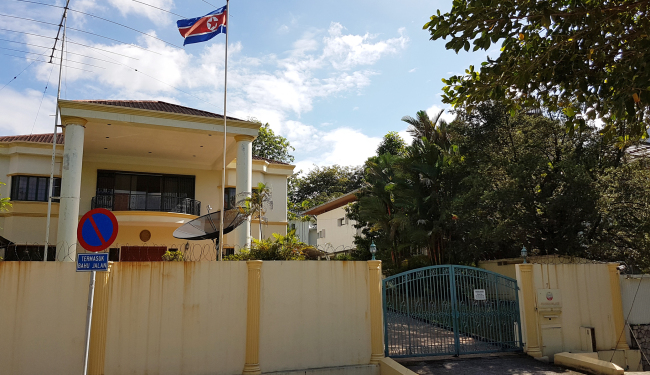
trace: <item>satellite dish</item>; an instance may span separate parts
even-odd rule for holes
[[[172,233],[175,238],[187,240],[202,240],[209,239],[218,241],[219,237],[219,231],[221,215],[221,211],[217,211],[199,217],[188,222],[177,229]],[[224,211],[224,226],[223,231],[224,235],[231,232],[237,227],[247,220],[247,215],[242,214],[238,209],[233,209]]]

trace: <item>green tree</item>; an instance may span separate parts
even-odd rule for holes
[[[501,54],[495,59],[487,58],[478,71],[471,65],[464,75],[455,75],[442,81],[446,84],[442,102],[453,104],[455,108],[466,107],[470,110],[480,103],[496,99],[514,114],[516,110],[533,106],[544,108],[552,112],[562,111],[568,118],[567,125],[572,130],[577,123],[584,130],[588,119],[602,118],[607,125],[605,131],[609,136],[630,134],[636,137],[645,136],[650,108],[650,32],[650,1],[628,0],[562,0],[536,1],[456,0],[448,13],[442,14],[438,11],[423,27],[429,30],[432,40],[450,38],[445,47],[458,53],[461,49],[486,50],[501,40]]]
[[[308,209],[348,193],[361,187],[363,182],[363,172],[361,167],[350,167],[334,165],[332,166],[316,167],[303,175],[295,175],[290,178],[289,187],[289,199],[293,205],[292,209],[296,210]]]
[[[295,148],[291,146],[288,140],[280,135],[276,135],[270,127],[267,122],[260,127],[257,138],[252,143],[252,155],[278,161],[288,163],[292,163],[294,159],[290,152],[295,150]],[[262,123],[255,119],[251,119],[252,122]]]
[[[518,113],[512,116],[506,107],[493,103],[481,103],[472,112],[462,109],[457,112],[457,119],[449,125],[420,111],[417,118],[405,118],[412,126],[413,141],[403,156],[384,155],[368,158],[365,171],[365,185],[358,194],[360,200],[348,208],[348,216],[356,221],[363,234],[354,239],[359,253],[365,254],[372,240],[378,246],[378,258],[384,260],[386,270],[390,273],[430,264],[474,264],[481,259],[517,257],[523,244],[531,254],[567,255],[607,261],[622,260],[645,269],[650,268],[650,163],[642,160],[630,162],[625,153],[593,128],[587,127],[583,131],[567,132],[563,121],[546,116]]]
[[[597,244],[591,251],[600,258],[626,262],[629,265],[638,266],[647,272],[650,268],[650,182],[650,162],[646,159],[640,159],[625,164],[619,168],[608,168],[600,177],[597,182],[597,188],[600,193],[597,205],[601,220],[595,222],[593,230],[597,235]]]
[[[397,156],[401,156],[405,153],[406,143],[400,135],[396,131],[391,131],[386,134],[383,138],[376,151],[376,154],[379,156],[387,153],[393,155]]]
[[[273,208],[272,193],[271,189],[266,184],[259,182],[257,188],[254,188],[251,194],[243,200],[242,208],[245,213],[251,216],[251,219],[257,219],[259,222],[259,240],[261,241],[263,237],[262,224],[268,221],[265,215],[268,208]]]

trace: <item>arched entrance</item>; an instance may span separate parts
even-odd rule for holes
[[[454,265],[444,265],[421,268],[389,277],[383,280],[384,337],[385,343],[385,355],[391,357],[405,357],[486,353],[523,350],[519,309],[518,289],[516,280],[483,269]]]

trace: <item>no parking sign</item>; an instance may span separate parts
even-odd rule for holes
[[[97,208],[86,213],[79,222],[77,233],[78,240],[82,247],[88,251],[93,252],[98,252],[106,249],[113,243],[117,236],[118,232],[118,223],[116,218],[109,209]]]

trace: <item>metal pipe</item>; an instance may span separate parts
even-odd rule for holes
[[[46,230],[43,261],[47,262],[49,241],[51,217],[52,198],[53,192],[55,160],[56,154],[57,134],[59,123],[59,111],[58,100],[60,99],[62,75],[62,67],[64,46],[66,33],[67,17],[67,11],[69,3],[69,0],[68,0],[65,7],[62,21],[63,25],[63,34],[61,51],[59,75],[58,80],[58,85],[56,109],[55,124],[53,134],[52,147],[51,170],[49,182],[48,203],[46,223]]]

